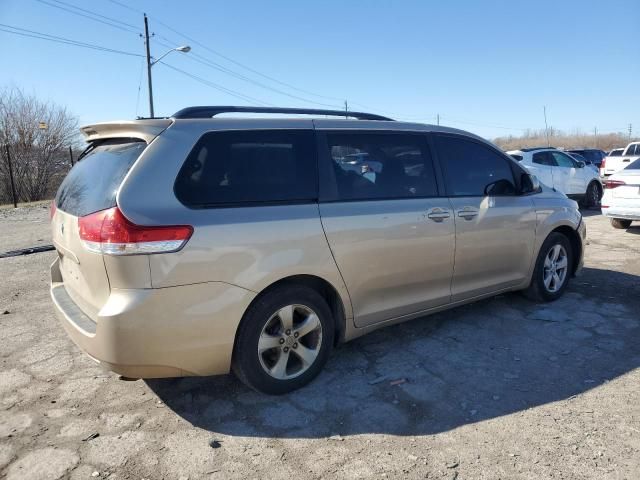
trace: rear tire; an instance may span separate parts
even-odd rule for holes
[[[611,218],[611,224],[614,228],[619,229],[628,229],[631,225],[632,221],[630,220],[614,218]]]
[[[232,360],[232,369],[236,376],[249,387],[263,393],[275,395],[285,394],[306,385],[318,375],[328,358],[333,344],[335,328],[330,308],[325,300],[317,291],[305,286],[285,285],[275,288],[256,300],[245,313],[237,333]]]
[[[569,279],[573,270],[573,254],[569,239],[561,233],[553,232],[547,238],[542,245],[539,252],[530,285],[522,293],[531,300],[538,302],[547,302],[554,301],[561,297],[569,283]]]
[[[597,181],[592,181],[588,186],[585,195],[583,203],[586,208],[594,208],[599,206],[602,195],[601,188]]]

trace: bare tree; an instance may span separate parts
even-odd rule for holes
[[[76,146],[79,140],[77,119],[64,108],[49,102],[44,102],[31,95],[27,95],[19,88],[6,88],[0,92],[0,145],[2,145],[2,162],[0,162],[0,197],[6,198],[10,188],[9,178],[3,145],[8,144],[11,152],[14,177],[19,201],[32,201],[46,198],[58,186],[53,184],[62,178],[70,166],[68,152],[69,146]]]

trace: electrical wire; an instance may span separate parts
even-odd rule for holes
[[[49,41],[74,46],[112,53],[115,53],[129,56],[142,57],[144,55],[110,48],[66,38],[47,34],[0,23],[0,30],[7,33]]]
[[[61,5],[57,5],[49,2],[45,0],[35,0],[42,4],[68,12],[72,14],[92,20],[115,28],[125,31],[130,33],[139,34],[139,32],[130,28],[113,23],[81,13],[65,7]],[[86,10],[69,5],[73,8],[85,11]]]
[[[275,105],[241,93],[227,88],[198,76],[190,73],[165,62],[164,60],[157,63],[159,63],[173,70],[191,78],[203,84],[232,96],[248,102],[256,102],[265,106],[275,106]]]
[[[311,101],[302,97],[297,96],[269,86],[233,71],[215,62],[211,61],[200,55],[192,52],[192,54],[185,56],[190,60],[201,64],[236,78],[276,93],[282,95],[308,103],[312,103],[334,109],[339,108],[334,105],[316,102]],[[156,40],[156,42],[168,48],[172,48],[168,43]]]

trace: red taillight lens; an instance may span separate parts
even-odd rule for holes
[[[626,184],[625,183],[624,181],[616,180],[605,180],[604,184],[604,188],[609,189],[613,189]]]
[[[606,158],[604,158],[601,163],[600,168],[604,169],[606,165]]]
[[[79,236],[87,249],[92,252],[113,255],[121,255],[144,254],[173,252],[181,249],[193,234],[193,227],[184,225],[178,226],[144,226],[136,225],[129,221],[116,206],[112,208],[78,218]]]
[[[52,220],[56,212],[56,209],[55,200],[52,200],[49,211],[50,215],[50,221]]]

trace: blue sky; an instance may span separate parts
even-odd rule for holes
[[[576,0],[498,1],[275,1],[120,1],[130,9],[109,1],[43,0],[73,11],[69,4],[130,24],[142,33],[142,10],[150,16],[152,54],[159,57],[171,45],[191,44],[192,53],[173,53],[165,58],[169,64],[234,92],[280,106],[323,107],[319,103],[342,108],[343,98],[349,101],[350,108],[377,112],[397,118],[433,123],[438,113],[442,124],[465,129],[487,137],[521,133],[524,128],[544,128],[543,105],[547,107],[549,124],[559,129],[607,132],[625,130],[632,122],[636,136],[640,130],[640,38],[638,28],[639,0],[580,1]],[[83,124],[149,114],[143,58],[102,52],[13,35],[0,31],[1,53],[0,86],[13,85],[69,108]],[[35,0],[0,0],[0,23],[138,54],[144,53],[144,44],[136,33],[107,26]],[[251,100],[240,99],[201,83],[159,63],[153,67],[156,115],[169,115],[185,106],[203,104],[250,104]],[[248,70],[175,33],[183,33],[205,46],[254,70]],[[256,71],[301,90],[296,90],[258,75]],[[231,74],[206,66],[205,62],[214,62]]]

